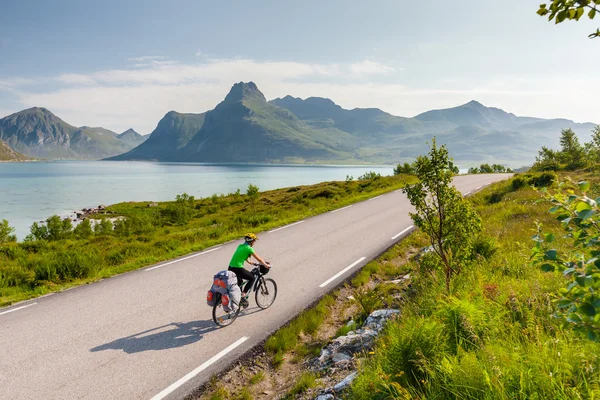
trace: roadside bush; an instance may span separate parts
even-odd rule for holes
[[[535,187],[547,187],[552,185],[558,179],[556,174],[551,172],[545,172],[541,174],[533,176],[529,179],[529,184]]]
[[[368,171],[370,172],[366,172],[362,175],[358,177],[358,180],[372,180],[381,178],[381,174],[377,173],[373,171]]]
[[[18,266],[0,266],[0,288],[5,287],[10,287],[27,286],[31,285],[35,278],[35,274],[31,271],[22,268]]]
[[[17,238],[16,237],[13,233],[14,233],[14,228],[10,227],[8,222],[7,220],[3,220],[1,221],[0,222],[0,244],[11,242],[16,242]]]
[[[39,260],[34,265],[35,280],[40,281],[50,281],[56,283],[60,283],[93,276],[100,264],[99,258],[96,252],[82,252],[78,250],[68,250],[55,253],[51,259],[47,257]]]
[[[515,191],[527,186],[528,184],[527,180],[523,177],[521,176],[517,176],[511,180],[511,187],[513,191]]]

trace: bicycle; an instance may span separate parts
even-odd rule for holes
[[[277,287],[276,282],[272,279],[263,277],[271,270],[264,265],[257,263],[253,263],[256,267],[251,272],[256,278],[250,292],[254,291],[257,306],[262,309],[266,309],[274,303],[277,295]],[[219,293],[216,293],[216,301],[212,311],[213,321],[219,326],[224,327],[232,324],[238,316],[241,309],[249,306],[248,301],[244,306],[243,301],[236,305],[236,311],[232,312],[225,311],[221,301],[223,296]],[[243,280],[241,287],[248,281]]]

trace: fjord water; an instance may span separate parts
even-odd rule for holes
[[[129,201],[156,201],[173,200],[176,195],[184,192],[197,197],[204,197],[235,192],[239,188],[243,194],[250,183],[258,186],[261,191],[291,186],[312,184],[325,181],[344,180],[348,174],[356,178],[368,171],[374,171],[384,175],[392,175],[393,166],[338,166],[304,165],[232,165],[140,162],[56,161],[54,162],[0,163],[0,219],[7,219],[16,230],[17,237],[21,240],[29,233],[29,228],[33,222],[43,220],[54,214],[66,216],[75,210]]]

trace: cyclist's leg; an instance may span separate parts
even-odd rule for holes
[[[233,272],[236,274],[238,286],[242,287],[241,286],[243,281],[243,272],[241,271],[246,271],[242,268],[237,268],[229,266],[228,270]]]
[[[241,275],[243,279],[247,280],[247,282],[245,286],[241,291],[247,295],[251,290],[255,280],[255,275],[251,272],[245,269],[239,268],[241,269],[240,274]]]

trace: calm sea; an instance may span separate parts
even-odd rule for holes
[[[207,197],[215,193],[224,194],[235,192],[239,188],[243,194],[250,183],[258,186],[261,191],[291,186],[311,184],[325,181],[344,180],[348,174],[356,178],[368,171],[374,171],[384,175],[392,175],[393,166],[343,166],[287,165],[228,165],[176,163],[74,161],[65,162],[0,163],[0,220],[7,219],[21,241],[29,232],[29,228],[34,221],[41,221],[52,215],[67,216],[75,210],[127,201],[161,201],[174,199],[176,194],[185,192],[196,197]]]

